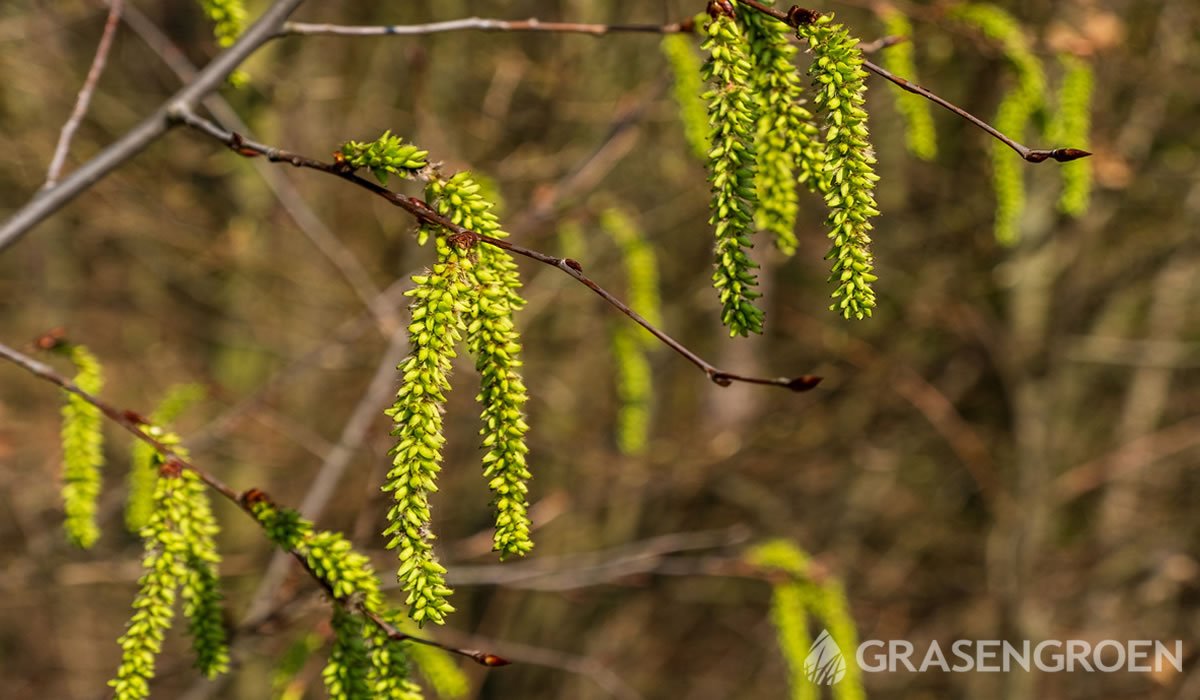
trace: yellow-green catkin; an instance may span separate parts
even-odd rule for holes
[[[909,152],[916,157],[929,162],[937,156],[937,139],[929,100],[902,90],[894,90],[897,108],[905,122],[906,145]],[[890,5],[882,10],[881,17],[886,35],[904,39],[882,52],[879,60],[885,69],[910,81],[919,83],[915,54],[912,25],[907,16]]]
[[[1094,74],[1091,64],[1082,58],[1069,54],[1060,54],[1058,58],[1063,74],[1057,102],[1057,109],[1052,118],[1051,129],[1056,142],[1086,150],[1090,148],[1091,105],[1094,82]],[[1060,165],[1063,181],[1063,187],[1058,204],[1060,211],[1076,218],[1087,210],[1092,188],[1092,159],[1084,158]]]
[[[829,14],[817,16],[797,27],[797,37],[807,42],[813,55],[810,73],[813,79],[814,103],[825,122],[825,201],[830,210],[827,224],[832,245],[826,257],[833,261],[830,282],[836,284],[830,309],[848,318],[863,319],[871,315],[877,301],[871,284],[878,278],[873,273],[873,256],[870,249],[871,219],[879,214],[873,194],[878,177],[874,171],[875,156],[870,142],[865,108],[866,74],[857,40]]]
[[[673,80],[672,94],[678,110],[685,140],[691,152],[702,161],[706,161],[709,148],[709,140],[706,105],[701,96],[704,90],[701,75],[701,59],[696,50],[694,38],[688,34],[679,33],[665,35],[659,45],[671,71]]]
[[[804,106],[804,91],[794,60],[798,50],[790,43],[788,26],[763,14],[743,9],[737,19],[744,29],[754,66],[753,78],[759,113],[755,139],[757,162],[756,176],[758,204],[755,214],[757,228],[771,233],[777,248],[788,255],[794,254],[797,246],[795,226],[798,209],[797,181],[814,191],[820,191],[824,172],[824,146],[812,115]]]
[[[644,454],[649,442],[653,391],[652,374],[648,353],[658,340],[643,328],[622,322],[613,329],[611,344],[616,367],[616,380],[619,405],[617,417],[617,446],[624,455],[636,456]],[[616,245],[620,252],[626,278],[628,304],[652,325],[661,326],[661,304],[658,276],[658,262],[653,248],[628,214],[617,208],[608,208],[600,214],[600,225]]]
[[[1021,26],[1008,12],[994,5],[985,3],[969,3],[949,9],[949,16],[970,25],[998,44],[1016,77],[1016,83],[1002,98],[993,125],[997,130],[1018,141],[1022,141],[1033,116],[1044,105],[1045,77],[1041,62],[1033,52]],[[1021,220],[1026,204],[1025,178],[1025,162],[997,139],[991,144],[991,160],[996,201],[995,236],[998,243],[1005,246],[1015,245],[1019,241]]]
[[[157,451],[148,443],[138,440],[131,448],[130,470],[127,479],[125,518],[126,527],[131,532],[137,533],[148,521],[153,508],[153,494],[160,464]],[[205,391],[202,386],[195,384],[182,384],[171,387],[150,416],[150,425],[141,426],[143,430],[161,442],[168,434],[167,428],[188,407],[204,397]]]
[[[502,557],[527,554],[533,547],[530,532],[532,525],[528,515],[528,483],[532,476],[527,463],[526,422],[523,408],[529,398],[520,372],[522,347],[514,316],[525,304],[520,294],[521,282],[517,266],[507,252],[488,244],[479,244],[469,253],[473,260],[467,272],[472,285],[469,302],[464,307],[467,345],[481,379],[481,385],[477,400],[481,406],[483,473],[492,492],[496,518],[493,547]],[[457,225],[490,238],[502,239],[508,236],[493,210],[494,206],[472,174],[465,171],[446,179],[434,178],[426,189],[427,200],[434,209]]]
[[[453,609],[447,599],[451,592],[445,581],[445,568],[438,562],[433,546],[432,517],[429,496],[437,490],[436,477],[442,465],[442,447],[445,441],[442,415],[455,348],[464,330],[463,315],[472,286],[466,266],[469,262],[442,237],[437,235],[438,260],[426,274],[412,277],[416,286],[406,294],[413,299],[409,329],[411,353],[399,366],[402,380],[393,406],[386,412],[393,419],[396,444],[392,451],[393,462],[383,489],[392,495],[393,503],[387,514],[388,526],[384,532],[388,548],[396,550],[400,563],[396,576],[407,596],[411,616],[419,623],[431,620],[439,625]]]
[[[711,86],[704,96],[708,104],[710,150],[707,155],[712,195],[710,207],[715,239],[713,281],[722,305],[722,322],[733,336],[762,333],[763,311],[756,306],[758,280],[754,271],[758,266],[748,255],[754,230],[754,210],[757,200],[754,138],[758,122],[758,106],[752,85],[752,65],[744,35],[730,10],[713,3],[715,16],[705,25],[702,49],[710,55],[703,67],[703,76]]]
[[[62,409],[63,486],[61,491],[65,515],[64,529],[69,540],[75,545],[86,549],[94,545],[100,534],[96,519],[97,502],[102,486],[101,470],[104,464],[102,418],[100,410],[73,392],[65,392],[66,402]],[[86,347],[76,344],[63,344],[61,351],[67,354],[76,368],[74,383],[83,391],[95,396],[103,389],[103,374],[99,361]]]

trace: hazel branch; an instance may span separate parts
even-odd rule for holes
[[[784,387],[796,391],[805,391],[813,388],[821,381],[820,377],[805,375],[792,378],[768,378],[743,375],[718,368],[648,321],[637,312],[584,274],[582,265],[575,260],[554,256],[524,247],[506,240],[489,237],[464,228],[437,213],[423,200],[395,192],[357,175],[354,168],[343,162],[325,162],[246,139],[236,132],[229,131],[187,109],[178,109],[172,115],[173,119],[224,144],[238,154],[248,157],[266,157],[269,161],[287,163],[295,167],[311,169],[336,176],[379,196],[410,213],[421,223],[440,227],[450,232],[454,244],[465,247],[483,243],[556,268],[575,279],[644,328],[659,340],[704,372],[711,381],[721,386],[728,386],[734,382]]]
[[[162,457],[166,465],[191,471],[206,485],[236,505],[256,522],[261,522],[254,516],[253,505],[271,501],[262,490],[252,489],[239,493],[210,472],[182,457],[170,446],[157,439],[144,429],[149,422],[136,412],[120,409],[81,388],[46,364],[32,358],[0,342],[0,357],[25,370],[35,376],[79,397],[99,410],[102,414],[138,439],[154,448]],[[402,632],[376,612],[368,609],[362,603],[334,596],[330,583],[311,570],[300,551],[288,550],[305,569],[329,594],[338,604],[352,605],[391,639],[404,640],[431,646],[471,659],[480,665],[492,667],[507,665],[509,661],[497,655],[475,650],[456,648],[433,640],[416,637]],[[48,334],[37,341],[38,348],[49,350],[62,340],[56,335]]]
[[[904,90],[922,97],[948,110],[971,123],[1005,144],[1029,163],[1039,163],[1050,159],[1060,162],[1067,162],[1090,156],[1090,152],[1076,148],[1064,147],[1049,149],[1034,149],[1021,144],[974,115],[923,87],[895,74],[864,58],[862,67],[893,83]],[[738,0],[741,5],[772,17],[794,28],[814,21],[822,13],[793,6],[787,12],[765,5],[755,0]]]

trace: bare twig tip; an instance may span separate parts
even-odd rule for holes
[[[497,655],[488,653],[479,655],[476,659],[481,665],[492,667],[500,667],[510,665],[510,661]]]
[[[821,377],[810,375],[805,375],[794,378],[787,382],[786,387],[797,392],[804,392],[813,389],[823,381]]]

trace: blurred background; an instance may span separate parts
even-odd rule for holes
[[[447,410],[448,452],[433,517],[459,611],[438,638],[506,654],[522,662],[497,671],[466,665],[474,698],[787,698],[786,673],[768,618],[769,586],[721,570],[746,545],[776,536],[793,540],[845,585],[861,638],[925,643],[961,639],[1183,640],[1185,672],[1092,674],[866,674],[869,698],[1199,698],[1200,564],[1197,560],[1200,430],[1199,246],[1200,6],[1191,0],[1000,2],[1024,24],[1054,83],[1056,41],[1087,53],[1097,69],[1092,140],[1096,188],[1089,212],[1075,220],[1057,213],[1058,164],[1028,165],[1029,200],[1018,247],[995,245],[987,135],[945,111],[934,112],[940,152],[932,163],[908,156],[894,86],[871,77],[868,106],[881,179],[875,241],[880,302],[874,319],[850,323],[829,312],[823,203],[804,194],[793,260],[760,243],[768,331],[754,340],[727,339],[711,287],[706,173],[685,144],[658,35],[473,34],[359,39],[296,37],[270,43],[245,66],[248,83],[209,105],[225,125],[236,114],[260,140],[324,159],[346,139],[372,140],[387,128],[424,147],[449,170],[475,169],[495,182],[514,241],[562,254],[564,221],[580,227],[569,241],[594,279],[620,293],[625,287],[620,253],[595,224],[597,212],[620,203],[658,252],[665,330],[720,366],[768,376],[819,373],[826,381],[807,395],[743,385],[720,389],[668,349],[651,353],[654,392],[649,450],[635,459],[617,451],[618,402],[610,333],[625,320],[583,287],[551,268],[520,260],[529,305],[523,314],[536,548],[526,561],[497,563],[491,554],[489,494],[478,473],[476,373],[461,356]],[[345,531],[388,574],[395,566],[381,539],[393,365],[405,354],[403,289],[431,252],[415,245],[411,217],[326,175],[246,160],[184,129],[169,134],[0,255],[0,341],[19,347],[56,325],[97,353],[107,368],[106,398],[146,412],[177,382],[200,382],[211,394],[176,423],[195,459],[236,488],[260,487],[282,503],[316,505],[319,526]],[[121,513],[129,440],[110,428],[101,542],[90,552],[73,551],[61,534],[58,392],[9,365],[0,369],[0,684],[7,698],[104,698],[140,570],[141,543],[124,530]],[[234,673],[216,684],[196,680],[182,636],[169,638],[155,697],[268,698],[288,684],[298,697],[321,697],[321,652],[281,670],[287,652],[323,643],[328,608],[301,571],[276,564],[259,529],[227,503],[217,503],[231,625],[262,609],[281,613],[237,638]],[[88,0],[6,0],[0,10],[0,220],[35,193],[96,47],[107,7]],[[137,0],[117,42],[67,165],[74,168],[158,106],[179,84],[179,72],[217,52],[196,2]],[[295,19],[366,24],[423,22],[471,16],[600,22],[677,22],[702,10],[704,2],[607,0],[422,1],[399,3],[306,3]],[[1013,83],[996,48],[962,26],[939,20],[934,3],[898,3],[912,14],[922,84],[985,118]],[[821,2],[866,41],[884,33],[870,2]]]

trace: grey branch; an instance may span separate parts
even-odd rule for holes
[[[304,0],[276,0],[242,36],[198,73],[195,80],[181,89],[153,113],[91,160],[53,187],[42,191],[0,226],[0,252],[19,240],[36,225],[60,209],[112,171],[132,158],[167,132],[172,124],[172,114],[181,109],[193,109],[214,90],[256,50],[275,36],[288,16],[296,10]]]

